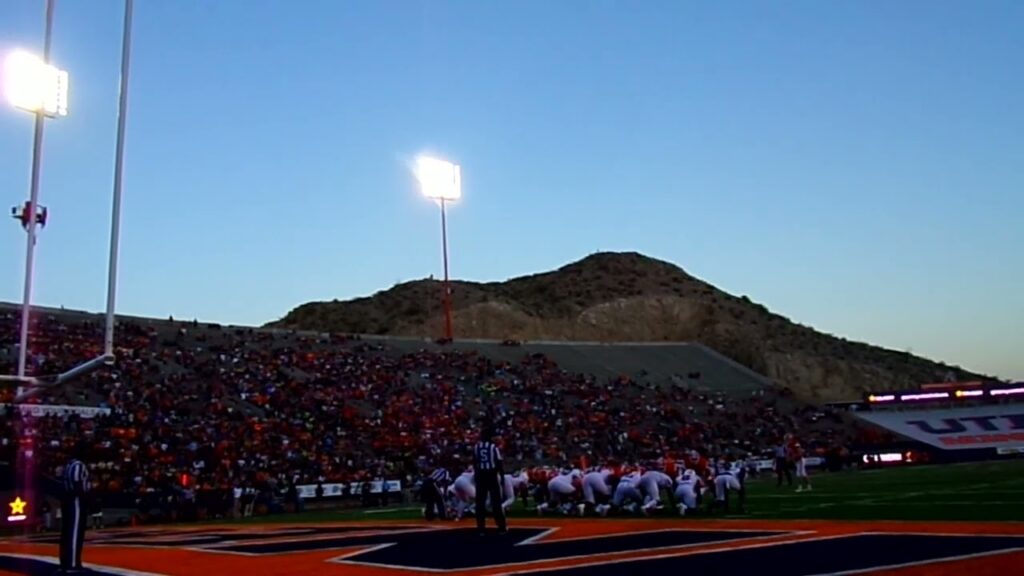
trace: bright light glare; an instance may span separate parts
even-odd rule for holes
[[[66,116],[68,112],[68,96],[69,78],[68,73],[46,63],[41,59],[25,51],[15,51],[8,55],[4,63],[4,91],[9,102],[15,107],[34,113],[42,113],[47,116]]]
[[[956,397],[971,397],[982,396],[985,392],[982,390],[958,390],[954,393]]]
[[[461,199],[461,171],[458,165],[439,159],[423,156],[416,158],[415,174],[420,184],[422,192],[427,198],[450,201]]]
[[[866,463],[870,463],[872,459],[876,459],[881,462],[899,462],[904,461],[904,456],[900,453],[879,453],[881,454],[867,455],[868,454],[863,455],[862,460]]]
[[[905,394],[900,396],[901,401],[925,400],[932,399],[940,399],[949,397],[949,392],[936,392],[934,393]]]

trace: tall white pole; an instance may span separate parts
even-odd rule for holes
[[[108,268],[108,282],[104,347],[104,354],[108,357],[108,361],[113,361],[113,351],[115,320],[115,310],[119,248],[123,163],[129,84],[132,21],[133,13],[133,0],[126,0],[122,44],[121,72],[115,157],[110,245]]]
[[[37,214],[44,122],[45,116],[43,110],[38,110],[35,118],[29,201],[27,208],[28,220],[27,224],[26,255],[24,286],[20,333],[17,376],[21,378],[25,378],[34,267],[34,257],[37,223]],[[49,64],[51,47],[54,5],[55,0],[46,0],[43,60]]]

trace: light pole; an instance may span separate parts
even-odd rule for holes
[[[460,166],[447,161],[425,156],[419,156],[416,161],[415,173],[424,196],[437,201],[440,205],[444,276],[442,301],[445,317],[445,339],[450,342],[453,338],[451,299],[451,290],[449,277],[446,212],[446,203],[461,199],[461,171]]]
[[[5,60],[5,91],[11,104],[34,114],[35,118],[29,199],[22,217],[27,234],[24,287],[20,331],[18,363],[18,378],[25,378],[34,260],[37,225],[40,221],[38,206],[44,120],[48,117],[67,115],[68,73],[49,64],[52,36],[54,0],[46,0],[43,59],[21,51],[12,52]]]

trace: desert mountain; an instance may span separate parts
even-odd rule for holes
[[[959,379],[983,378],[960,369],[900,352],[826,335],[773,313],[745,296],[736,297],[692,276],[675,265],[634,253],[597,253],[554,271],[492,283],[453,282],[454,325],[457,338],[598,341],[696,341],[711,347],[806,398],[820,400],[854,399],[868,390],[908,388],[946,378],[951,372]],[[269,327],[335,332],[435,337],[442,333],[441,284],[433,279],[402,283],[372,296],[348,301],[312,302],[299,306]]]

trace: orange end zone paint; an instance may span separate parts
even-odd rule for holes
[[[281,531],[314,527],[354,527],[370,529],[325,537],[335,541],[334,548],[273,554],[242,555],[212,548],[169,546],[151,531],[127,529],[90,533],[83,560],[88,564],[170,576],[197,574],[236,574],[255,575],[318,574],[356,576],[411,576],[437,572],[380,565],[337,563],[339,557],[373,548],[369,545],[343,547],[344,538],[383,534],[389,539],[392,532],[374,530],[401,526],[465,530],[466,524],[433,524],[383,521],[379,522],[287,525],[206,525],[174,529],[160,528],[163,537],[201,533],[249,534],[247,542],[275,543],[289,540],[312,541],[325,536],[298,536]],[[722,562],[729,566],[729,553],[787,543],[805,542],[861,534],[980,535],[1024,536],[1024,523],[957,523],[695,520],[677,521],[549,519],[519,519],[512,524],[516,528],[557,529],[539,538],[538,542],[549,543],[671,530],[699,531],[777,531],[781,534],[648,549],[602,552],[587,556],[537,559],[509,565],[441,571],[454,576],[481,576],[580,567],[575,573],[587,574],[587,566],[607,565],[617,561],[672,557],[681,558],[713,552],[724,555]],[[968,573],[972,576],[1007,576],[1024,563],[1024,552],[996,552],[992,554],[950,561],[937,560],[913,566],[862,572],[882,576],[952,576]],[[56,545],[7,539],[0,541],[0,558],[6,553],[56,557]],[[147,538],[146,545],[118,545],[110,539],[129,536]],[[0,569],[0,575],[17,574],[6,567]],[[851,550],[850,555],[866,555],[871,551]],[[438,550],[438,554],[453,554],[459,551]]]

